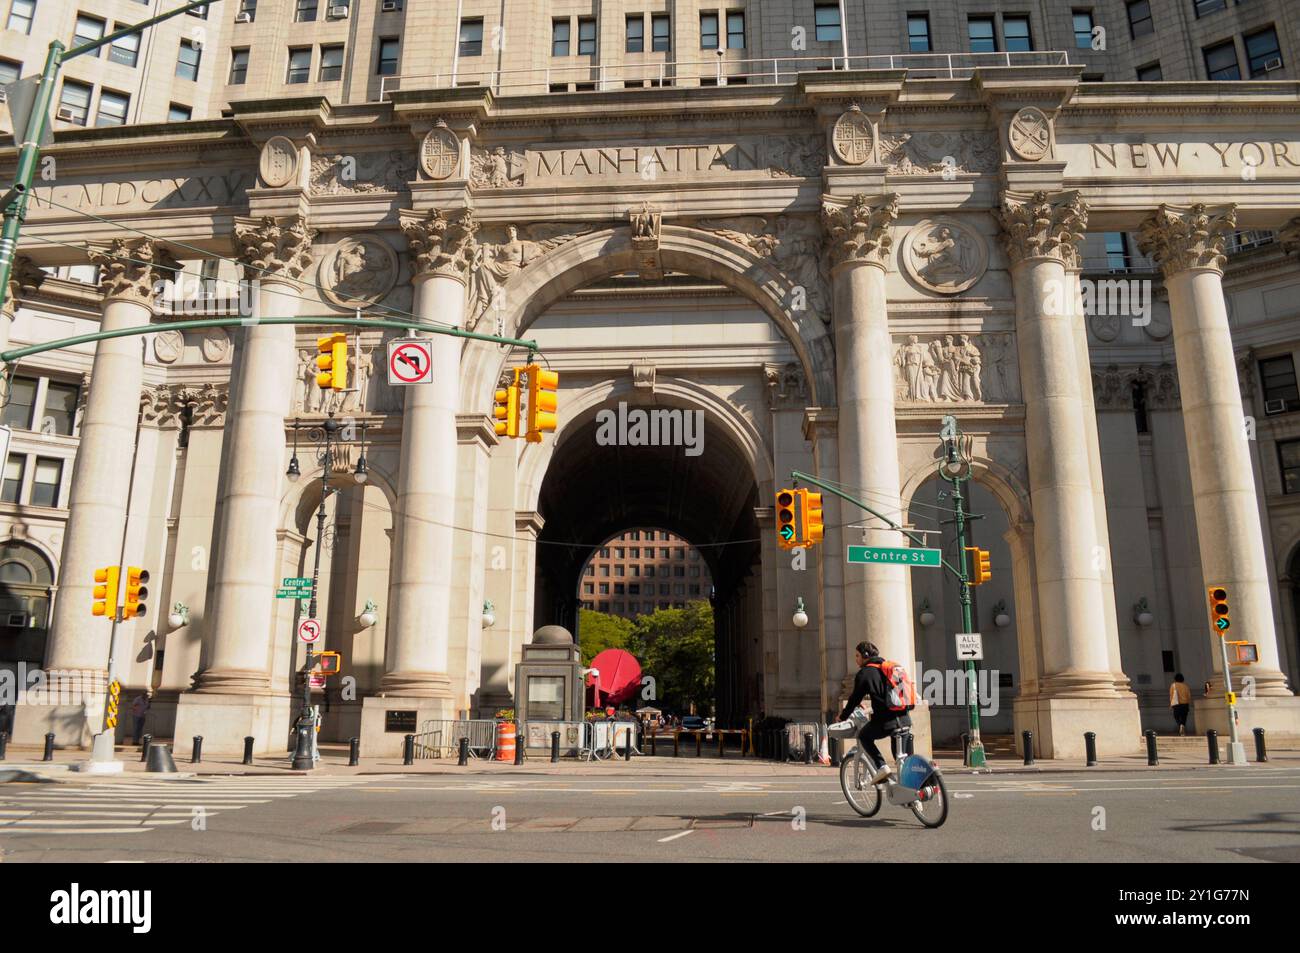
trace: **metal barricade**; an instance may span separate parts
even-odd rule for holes
[[[462,738],[467,739],[470,757],[490,759],[495,756],[496,732],[496,721],[492,719],[458,719],[454,720],[427,720],[421,723],[420,730],[415,736],[415,758],[438,758],[455,756]]]

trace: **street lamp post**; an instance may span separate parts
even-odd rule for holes
[[[339,434],[343,427],[331,411],[324,423],[307,429],[307,440],[316,446],[318,459],[322,467],[322,491],[316,519],[316,535],[314,561],[308,617],[316,619],[318,607],[318,587],[327,502],[332,494],[339,492],[338,488],[330,486],[330,480],[337,446],[343,442]],[[304,667],[302,673],[302,706],[295,733],[295,749],[291,767],[295,770],[309,770],[314,767],[313,740],[315,721],[312,709],[310,676],[314,654],[311,644],[306,644]],[[358,485],[365,483],[368,478],[368,466],[365,454],[365,428],[363,425],[359,456],[352,476]],[[300,424],[294,421],[294,449],[286,474],[290,482],[297,482],[301,475],[297,452]]]
[[[960,448],[960,433],[956,419],[950,416],[945,418],[941,434],[945,447],[945,455],[938,468],[940,477],[951,484],[956,534],[958,579],[964,632],[973,632],[970,586],[966,560],[966,544],[965,525],[967,520],[962,485],[970,479],[970,461]],[[979,703],[975,660],[967,660],[966,665],[968,716],[970,739],[965,762],[967,767],[983,767],[986,763],[985,753],[980,736]]]

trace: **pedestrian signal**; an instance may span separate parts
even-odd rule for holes
[[[95,585],[93,591],[92,616],[113,618],[117,611],[120,571],[120,566],[111,566],[94,570],[94,579]]]
[[[337,675],[341,670],[341,657],[338,652],[330,651],[315,653],[314,656],[317,661],[316,673],[327,675]]]
[[[1209,602],[1211,625],[1214,630],[1221,634],[1226,632],[1230,627],[1230,608],[1228,602],[1228,594],[1225,587],[1216,585],[1207,587]]]
[[[320,389],[344,390],[347,386],[347,351],[346,334],[341,331],[317,338],[319,355],[316,360],[318,369],[317,382]]]

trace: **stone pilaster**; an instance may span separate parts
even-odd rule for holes
[[[1222,286],[1222,272],[1229,238],[1237,225],[1234,205],[1184,207],[1161,206],[1141,224],[1140,248],[1160,265],[1169,297],[1177,368],[1202,569],[1205,585],[1222,585],[1229,591],[1233,627],[1229,636],[1258,643],[1258,663],[1233,673],[1253,677],[1256,701],[1244,700],[1242,706],[1252,708],[1249,725],[1294,732],[1300,722],[1300,706],[1279,704],[1291,697],[1280,667],[1263,536],[1256,490],[1243,420],[1244,411]],[[1226,730],[1226,714],[1219,698],[1198,702],[1197,725]],[[1207,632],[1216,666],[1220,656],[1219,637],[1209,627],[1208,600],[1205,605]]]

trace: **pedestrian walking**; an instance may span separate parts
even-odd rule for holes
[[[1192,694],[1190,688],[1186,683],[1182,673],[1175,673],[1174,681],[1170,688],[1170,703],[1178,728],[1179,735],[1185,735]]]
[[[133,743],[138,746],[142,743],[146,719],[151,706],[151,690],[146,689],[135,696],[131,704],[130,712],[133,718],[134,724]]]

